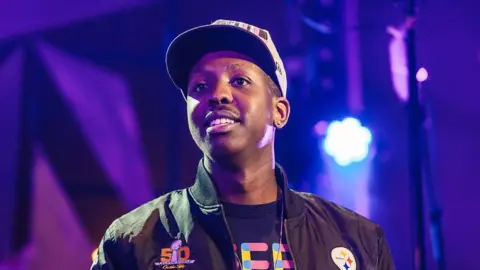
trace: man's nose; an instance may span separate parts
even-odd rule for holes
[[[218,85],[212,93],[212,95],[210,99],[209,100],[209,106],[213,106],[221,104],[228,104],[232,103],[233,99],[232,94],[228,86],[220,85]]]

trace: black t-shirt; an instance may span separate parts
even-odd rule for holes
[[[279,201],[266,204],[256,205],[240,205],[223,202],[226,218],[233,237],[235,251],[243,266],[243,269],[273,269],[278,270],[283,269],[293,269],[293,263],[286,244],[284,232],[280,253],[278,253],[280,236],[280,224],[281,203]],[[273,268],[275,260],[277,263],[277,267]]]

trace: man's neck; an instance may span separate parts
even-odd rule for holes
[[[254,158],[250,158],[250,160],[242,163],[242,165],[235,164],[226,166],[207,157],[204,158],[204,165],[206,169],[211,175],[220,195],[220,199],[224,201],[237,204],[252,205],[269,203],[277,200],[278,187],[276,182],[274,166],[273,150],[268,153],[264,153]]]

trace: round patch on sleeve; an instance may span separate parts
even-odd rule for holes
[[[356,270],[356,261],[354,256],[352,252],[346,248],[342,247],[335,247],[331,252],[331,256],[334,263],[342,270]]]

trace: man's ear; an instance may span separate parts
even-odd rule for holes
[[[277,128],[279,129],[284,127],[287,123],[289,118],[290,112],[290,105],[287,99],[283,97],[276,97],[275,99],[274,97],[274,102],[273,107],[274,105],[273,125]]]

